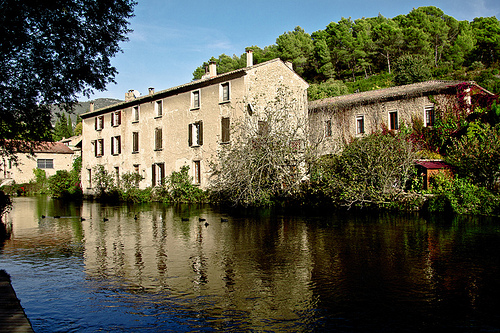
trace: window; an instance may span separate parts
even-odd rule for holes
[[[189,139],[188,137],[188,142],[190,147],[199,146],[203,145],[203,125],[202,121],[198,121],[198,122],[190,124],[189,123],[188,131]]]
[[[194,161],[193,164],[193,180],[194,184],[200,184],[201,182],[201,162],[199,161]]]
[[[138,153],[139,151],[139,132],[134,132],[132,133],[133,139],[133,143],[132,152],[134,153]]]
[[[100,139],[96,140],[96,148],[95,153],[97,157],[105,155],[104,154],[104,139]]]
[[[197,91],[193,91],[192,94],[191,103],[192,109],[195,109],[200,108],[200,92],[198,89]]]
[[[163,181],[165,177],[165,174],[164,163],[156,163],[152,165],[152,186],[159,186],[163,184]]]
[[[121,111],[116,111],[111,114],[111,125],[115,127],[120,125],[121,123]]]
[[[435,120],[435,113],[434,106],[432,105],[428,106],[427,105],[424,109],[425,117],[425,126],[427,127],[434,126]]]
[[[154,105],[155,109],[155,117],[162,117],[163,107],[163,101],[159,100],[161,101],[156,101]]]
[[[121,154],[121,138],[120,136],[116,136],[111,138],[111,153],[112,155],[116,155]]]
[[[221,120],[221,142],[224,143],[229,143],[230,139],[230,118],[228,117],[223,117]]]
[[[389,130],[397,130],[399,129],[398,122],[398,115],[397,111],[390,111],[389,114]]]
[[[138,122],[139,120],[139,106],[134,106],[132,110],[132,122]]]
[[[364,122],[364,116],[361,115],[356,117],[356,134],[363,134],[365,133]]]
[[[87,180],[88,184],[87,188],[91,188],[92,186],[92,171],[89,167],[87,170]]]
[[[155,150],[161,150],[162,148],[162,128],[155,128]]]
[[[331,137],[332,135],[332,121],[330,120],[326,120],[325,123],[325,136],[327,137]]]
[[[92,140],[91,143],[91,150],[93,155],[96,156],[97,156],[97,140]]]
[[[53,159],[37,159],[37,168],[42,169],[53,169]]]
[[[268,122],[266,121],[258,121],[258,135],[261,136],[268,136],[270,133],[270,127]]]
[[[227,83],[223,83],[220,85],[221,95],[221,100],[222,102],[226,102],[230,101],[230,87],[229,82],[225,82]]]
[[[102,130],[104,126],[104,116],[99,116],[95,118],[95,129],[98,130]]]

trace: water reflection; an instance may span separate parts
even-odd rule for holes
[[[13,225],[13,237],[6,242],[0,256],[0,263],[12,274],[17,292],[35,328],[40,331],[96,331],[194,331],[198,330],[259,331],[419,331],[436,329],[462,331],[500,328],[500,315],[495,311],[500,302],[499,262],[500,232],[498,221],[481,219],[426,220],[416,216],[374,216],[307,213],[286,214],[273,211],[243,212],[222,211],[208,206],[166,206],[162,205],[114,206],[85,202],[80,205],[64,205],[46,198],[16,198],[14,209],[7,218]],[[36,270],[40,278],[29,275]],[[58,312],[54,310],[62,307],[66,310]]]

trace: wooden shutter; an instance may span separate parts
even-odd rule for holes
[[[200,146],[203,145],[203,123],[204,122],[200,121],[198,123],[198,136],[199,138],[198,143]]]
[[[117,116],[118,125],[122,124],[121,123],[121,111],[118,111]]]
[[[98,126],[98,117],[95,117],[95,130],[97,130]]]
[[[152,166],[152,186],[153,188],[156,184],[156,166],[154,163]]]
[[[121,136],[118,136],[116,137],[117,141],[117,146],[118,150],[117,153],[120,154],[121,154]]]
[[[188,127],[188,145],[191,147],[193,144],[193,139],[192,134],[193,124],[189,124]]]
[[[230,140],[230,118],[228,117],[223,117],[221,123],[221,129],[222,131],[221,136],[222,142],[229,142]]]

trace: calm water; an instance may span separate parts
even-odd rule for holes
[[[415,216],[386,215],[380,216],[341,215],[327,211],[287,214],[270,211],[248,212],[231,212],[205,206],[112,206],[86,202],[80,205],[72,205],[41,198],[14,198],[14,210],[4,219],[12,225],[12,236],[0,250],[0,267],[10,274],[17,294],[36,332],[167,332],[198,331],[389,332],[453,331],[458,332],[500,331],[500,221],[496,219],[476,219],[430,220]]]

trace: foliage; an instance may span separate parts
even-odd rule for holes
[[[73,128],[70,116],[66,117],[65,113],[63,113],[58,115],[58,118],[55,124],[54,128],[53,139],[54,141],[58,141],[64,138],[68,138],[72,136],[73,136]]]
[[[92,177],[92,185],[97,197],[104,197],[111,194],[116,191],[113,175],[108,172],[103,165],[99,164],[93,168]]]
[[[431,179],[433,197],[428,200],[428,211],[434,213],[447,213],[451,212],[459,214],[499,215],[500,211],[500,198],[495,196],[484,188],[475,185],[469,181],[463,178],[452,178],[440,173]]]
[[[81,157],[79,157],[73,162],[73,166],[70,171],[62,170],[58,170],[55,175],[48,177],[48,186],[49,192],[52,197],[59,198],[65,198],[80,199],[82,195],[80,184],[81,161]]]
[[[362,206],[367,204],[380,206],[397,199],[403,192],[414,173],[413,162],[415,158],[414,147],[407,134],[400,133],[374,133],[361,138],[356,138],[346,146],[341,155],[324,160],[314,166],[314,174],[311,179],[321,184],[326,193],[332,200],[348,206]]]
[[[476,18],[473,22],[459,21],[447,15],[440,9],[433,6],[414,8],[410,13],[387,19],[380,14],[376,17],[354,19],[342,17],[338,22],[331,22],[324,28],[309,34],[299,27],[284,33],[276,38],[276,43],[262,49],[253,45],[255,64],[274,58],[292,61],[296,72],[311,84],[317,84],[329,80],[343,81],[347,84],[365,80],[383,73],[390,75],[394,72],[394,64],[397,59],[406,59],[404,75],[400,75],[400,80],[394,80],[395,84],[418,82],[432,78],[439,79],[474,80],[494,93],[500,93],[499,80],[495,73],[500,63],[500,23],[496,17]],[[219,65],[219,74],[227,70],[245,67],[244,55],[229,57],[222,54],[217,61]],[[386,88],[386,85],[368,81],[364,87],[350,87],[350,92],[370,90],[377,86]],[[198,79],[204,72],[203,67],[199,67],[193,76]],[[476,61],[482,68],[475,67],[472,77],[468,69]],[[482,74],[482,70],[491,74]]]
[[[206,201],[206,193],[197,186],[193,184],[191,175],[189,177],[189,166],[186,165],[181,167],[180,171],[173,171],[170,176],[166,177],[164,184],[160,192],[163,202],[182,203],[194,203]]]
[[[310,85],[308,89],[308,99],[311,100],[323,99],[324,98],[343,95],[348,94],[348,89],[346,85],[341,81],[330,79],[322,83]]]
[[[12,144],[14,139],[20,142],[50,140],[51,126],[51,110],[49,106],[53,104],[65,105],[68,109],[76,102],[79,94],[87,96],[94,90],[104,90],[107,84],[113,81],[117,71],[109,61],[120,49],[120,43],[126,40],[127,28],[135,3],[131,0],[101,1],[79,0],[55,0],[50,2],[5,0],[0,3],[2,33],[0,39],[0,84],[1,88],[0,101],[0,144],[6,152],[12,154],[15,148]],[[28,149],[34,148],[28,145]]]
[[[456,174],[461,177],[470,179],[472,183],[486,188],[492,191],[500,178],[500,124],[492,128],[489,124],[485,124],[478,122],[473,122],[468,124],[466,134],[459,138],[454,138],[450,147],[448,150],[447,161],[456,168]]]
[[[397,85],[403,85],[427,81],[431,78],[431,73],[429,68],[424,58],[420,56],[406,55],[399,58],[396,62],[394,69],[394,83]]]
[[[33,172],[35,176],[35,184],[36,182],[38,189],[38,193],[43,194],[47,193],[48,189],[48,181],[45,170],[36,168],[37,169],[33,169]]]
[[[0,223],[4,214],[10,211],[12,207],[12,202],[9,196],[2,191],[0,189]]]
[[[232,140],[230,144],[221,146],[215,160],[211,161],[212,177],[210,187],[215,200],[227,201],[234,205],[253,206],[271,205],[276,198],[287,198],[297,191],[300,183],[303,170],[310,148],[305,137],[307,132],[305,118],[289,90],[283,87],[279,87],[275,98],[263,103],[254,116],[234,125],[231,131]]]

